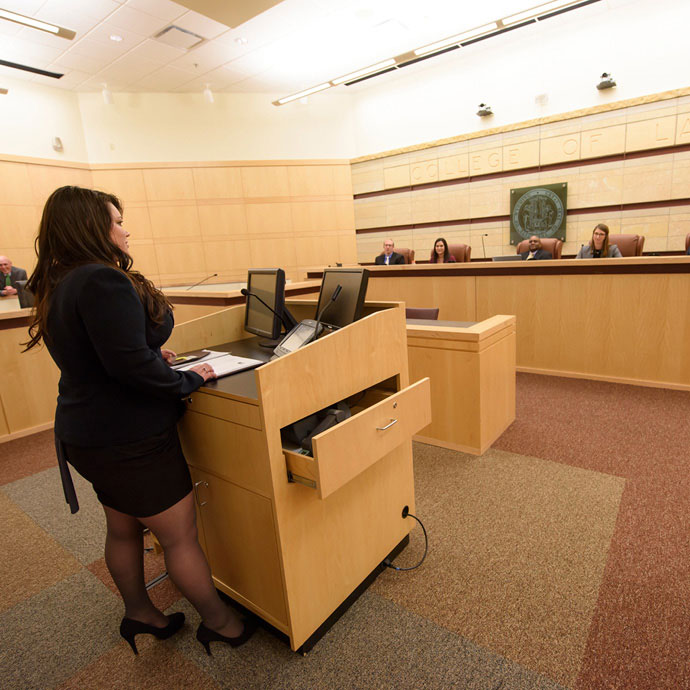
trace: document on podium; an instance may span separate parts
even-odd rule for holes
[[[207,354],[192,361],[172,367],[179,371],[186,371],[201,363],[208,363],[213,369],[218,379],[227,376],[257,367],[265,363],[264,361],[250,358],[235,356],[229,353],[213,351],[205,351]]]

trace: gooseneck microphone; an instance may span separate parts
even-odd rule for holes
[[[260,297],[256,294],[251,292],[246,288],[242,288],[240,291],[243,296],[248,297],[253,297],[260,301],[260,302],[274,314],[280,318],[282,323],[282,316],[277,312]]]
[[[490,234],[486,233],[483,233],[481,236],[482,245],[483,251],[483,257],[485,260],[486,256],[486,252],[485,248],[484,237],[486,237]]]
[[[322,317],[326,311],[335,301],[338,297],[341,292],[342,287],[339,283],[334,290],[329,300],[326,305],[322,308],[321,312],[317,316],[315,332],[315,338],[318,337],[319,329],[321,322]]]
[[[195,287],[203,283],[211,278],[219,276],[218,275],[218,273],[213,273],[194,284],[187,288],[187,290],[190,290]]]

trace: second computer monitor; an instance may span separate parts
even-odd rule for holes
[[[338,327],[344,327],[357,320],[362,316],[368,281],[369,270],[360,268],[354,269],[329,269],[324,270],[320,294],[315,318],[322,314],[321,320],[323,324]],[[339,284],[342,288],[335,301],[331,303],[331,298]]]
[[[246,296],[245,330],[259,336],[274,340],[279,337],[282,325],[281,319],[284,306],[285,274],[282,269],[272,268],[270,269],[252,269],[248,270],[247,289],[250,294]],[[271,307],[269,309],[261,300]]]

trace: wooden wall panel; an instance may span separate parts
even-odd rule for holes
[[[130,234],[130,245],[136,267],[156,283],[169,286],[190,284],[217,272],[212,282],[236,282],[245,279],[247,269],[253,266],[281,266],[291,281],[301,280],[309,266],[356,262],[352,184],[349,163],[291,161],[253,165],[238,163],[194,163],[157,167],[153,164],[90,168],[28,160],[0,161],[0,253],[7,253],[16,265],[31,270],[35,262],[33,244],[45,199],[55,188],[68,184],[97,188],[117,195],[123,201],[125,225]]]
[[[244,195],[242,179],[242,172],[240,168],[211,167],[207,168],[196,168],[192,171],[196,195],[196,199],[242,199]]]
[[[242,176],[244,193],[247,198],[278,197],[290,197],[290,191],[289,180],[286,166],[267,166],[265,167],[248,167],[242,168]]]
[[[191,169],[185,168],[166,168],[164,169],[147,169],[143,171],[144,182],[148,201],[166,201],[195,200],[194,180]]]
[[[95,170],[92,172],[93,186],[98,189],[114,194],[120,198],[124,205],[128,205],[134,202],[146,202],[147,198],[146,187],[144,183],[143,170],[129,169],[124,170]]]

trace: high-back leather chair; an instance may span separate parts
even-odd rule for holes
[[[406,308],[406,318],[415,319],[438,320],[439,308]]]
[[[394,247],[393,251],[403,255],[406,264],[413,264],[415,259],[415,250],[408,248],[402,248]],[[382,251],[379,255],[383,255]]]
[[[690,249],[690,233],[686,235],[685,242],[685,250],[687,254],[689,247]]]
[[[465,262],[470,262],[471,250],[471,246],[463,243],[459,243],[457,244],[448,244],[449,253],[455,257],[456,261],[460,263]]]
[[[541,238],[541,248],[546,251],[551,252],[553,259],[561,259],[561,257],[563,242],[557,238]],[[517,244],[517,255],[530,250],[529,249],[529,240],[524,240]]]
[[[623,257],[628,257],[641,256],[643,252],[643,248],[645,240],[644,236],[633,234],[609,234],[609,245],[616,244]]]

